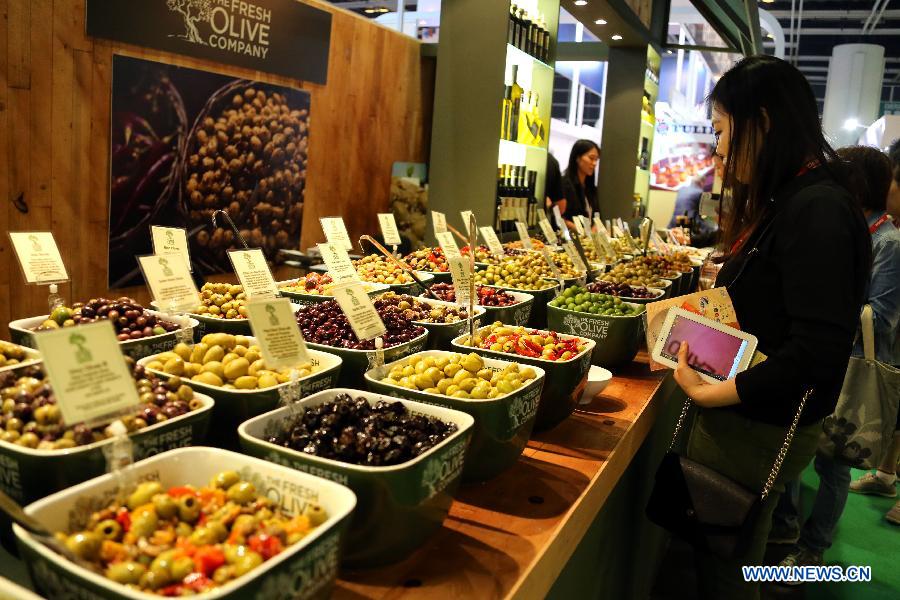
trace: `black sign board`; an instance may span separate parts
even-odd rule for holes
[[[326,83],[331,25],[331,13],[293,0],[86,0],[86,35],[142,46],[322,84]]]

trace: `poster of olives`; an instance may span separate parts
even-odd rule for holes
[[[299,242],[307,166],[310,96],[305,91],[119,55],[113,61],[111,128],[111,179],[109,217],[109,285],[112,289],[142,284],[143,280],[135,256],[151,254],[150,225],[186,227],[195,276],[231,270],[226,251],[241,245],[219,212],[215,229],[211,224],[215,211],[226,211],[249,246],[262,248],[269,259],[276,262],[279,248],[296,248]]]

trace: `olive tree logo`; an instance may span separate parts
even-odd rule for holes
[[[276,314],[276,307],[271,304],[267,304],[265,309],[268,314],[270,324],[273,328],[279,326],[280,322]]]
[[[31,233],[28,237],[32,244],[32,250],[36,252],[42,251],[42,247],[37,236]]]
[[[165,257],[160,257],[158,261],[159,264],[162,269],[164,277],[170,277],[174,274],[168,263],[168,259],[164,258]]]
[[[210,22],[212,11],[212,0],[167,0],[166,4],[169,10],[179,13],[183,17],[185,25],[185,34],[169,37],[178,37],[187,41],[203,45],[207,45],[200,36],[196,23],[201,22]]]
[[[166,244],[169,246],[175,246],[174,232],[170,230],[165,231],[166,239]]]
[[[83,335],[79,333],[72,333],[69,337],[69,343],[77,348],[76,353],[76,361],[80,364],[91,362],[93,360],[91,351],[83,346],[87,341]]]
[[[243,255],[248,269],[255,269],[255,264],[252,256],[248,253],[244,253]]]

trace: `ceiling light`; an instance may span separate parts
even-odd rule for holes
[[[769,39],[774,39],[774,35],[773,37],[772,33],[767,33],[766,36]]]
[[[774,0],[761,0],[765,3],[773,3],[776,1]]]
[[[665,52],[670,55],[673,54],[673,51],[670,49]]]
[[[848,131],[852,131],[860,127],[859,119],[855,118],[849,118],[843,123],[843,128]]]
[[[575,0],[574,4],[577,6],[584,6],[588,4],[587,0]]]
[[[615,35],[611,36],[611,39],[615,41],[618,41],[623,39],[621,35],[617,34],[613,34]]]
[[[596,21],[595,19],[595,24],[600,25],[606,25],[607,23],[608,22],[604,19],[597,19]]]

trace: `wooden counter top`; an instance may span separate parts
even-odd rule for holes
[[[391,566],[343,573],[335,592],[335,599],[429,598],[544,598],[649,432],[662,402],[676,386],[668,371],[649,373],[646,354],[641,354],[636,362],[622,369],[602,393],[556,428],[533,436],[516,465],[488,483],[463,485],[441,530],[426,545],[404,561]]]

